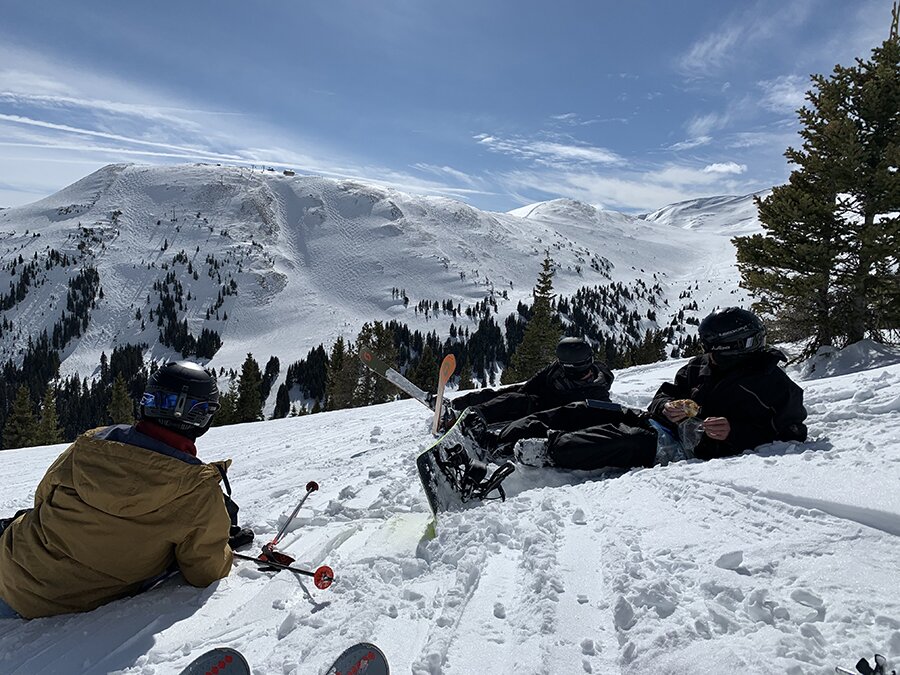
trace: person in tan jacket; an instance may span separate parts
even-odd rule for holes
[[[51,464],[35,493],[34,508],[15,517],[0,534],[0,599],[22,617],[31,618],[91,610],[112,600],[133,595],[177,566],[187,582],[200,588],[228,575],[232,562],[229,534],[235,534],[237,508],[219,488],[231,461],[206,464],[196,457],[195,439],[207,431],[219,403],[216,380],[197,364],[184,361],[165,364],[151,375],[141,402],[140,419],[134,426],[120,425],[86,431]]]

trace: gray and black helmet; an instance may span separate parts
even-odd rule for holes
[[[216,379],[199,365],[189,361],[168,362],[154,372],[149,379],[140,404],[140,414],[142,419],[147,419],[195,439],[209,428],[213,415],[219,407],[219,392]]]

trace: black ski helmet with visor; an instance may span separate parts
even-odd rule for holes
[[[199,365],[189,361],[178,361],[167,363],[154,372],[149,379],[140,404],[140,414],[142,419],[147,419],[191,438],[196,438],[208,430],[214,414],[219,407],[219,392],[215,378]]]
[[[760,319],[750,311],[737,307],[728,307],[711,313],[700,322],[698,334],[704,353],[712,354],[715,361],[722,364],[735,360],[762,349],[766,344],[766,328]]]
[[[556,348],[557,359],[562,366],[567,376],[573,379],[579,379],[585,376],[593,364],[593,349],[584,339],[576,337],[566,337],[561,339]]]

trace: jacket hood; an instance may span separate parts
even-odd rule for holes
[[[154,451],[115,441],[96,437],[97,429],[79,437],[71,448],[73,487],[84,502],[101,511],[120,517],[135,517],[155,511],[190,492],[206,480],[219,480],[220,474],[214,466],[202,464],[190,464]]]

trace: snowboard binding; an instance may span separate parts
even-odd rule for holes
[[[438,466],[450,482],[459,495],[463,503],[476,500],[500,499],[505,502],[506,495],[501,482],[515,470],[515,465],[509,460],[489,474],[489,466],[482,461],[471,459],[461,444],[454,444],[446,449],[437,459]],[[497,496],[490,496],[493,491],[498,492]]]

